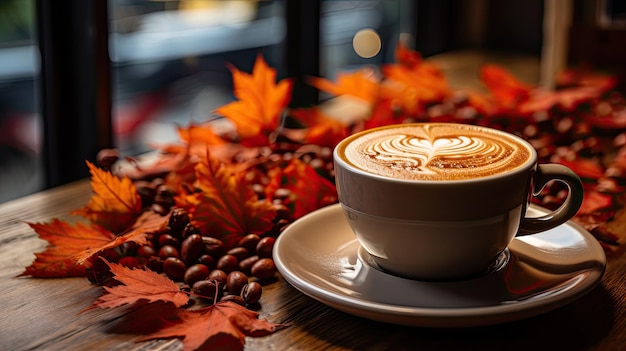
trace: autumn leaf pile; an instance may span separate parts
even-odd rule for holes
[[[625,234],[613,232],[607,224],[618,218],[626,182],[626,100],[619,91],[615,77],[571,69],[558,77],[559,88],[549,91],[521,82],[500,66],[484,65],[479,74],[486,91],[451,91],[440,68],[400,44],[396,51],[396,63],[382,65],[378,71],[367,68],[339,74],[334,81],[310,76],[310,84],[334,99],[348,98],[364,107],[365,112],[349,120],[337,118],[321,105],[305,108],[289,108],[292,86],[291,79],[277,80],[276,73],[259,55],[250,74],[231,66],[235,100],[216,109],[206,122],[177,127],[179,143],[154,146],[156,157],[145,163],[130,157],[114,157],[98,164],[87,163],[91,173],[92,198],[85,206],[70,213],[81,219],[74,222],[54,219],[46,223],[27,223],[49,245],[21,275],[43,278],[86,276],[96,265],[108,269],[117,284],[103,287],[104,293],[91,307],[112,308],[128,304],[147,304],[155,307],[164,322],[142,336],[140,340],[181,337],[186,350],[198,349],[208,345],[227,345],[234,350],[243,348],[245,337],[268,335],[284,326],[257,319],[258,314],[232,302],[222,302],[196,309],[188,309],[189,293],[164,275],[150,269],[145,258],[129,257],[116,263],[108,261],[105,253],[115,251],[124,256],[124,247],[149,245],[152,236],[167,226],[173,208],[185,209],[193,226],[203,234],[218,238],[231,247],[244,236],[251,233],[280,235],[280,229],[311,211],[337,202],[331,150],[340,140],[357,131],[389,124],[430,121],[478,124],[512,132],[528,140],[537,150],[541,161],[566,164],[582,177],[586,190],[584,203],[575,220],[596,236],[608,251],[615,249]],[[567,191],[552,184],[534,201],[545,207],[557,207]],[[155,180],[170,190],[167,194],[147,190]]]

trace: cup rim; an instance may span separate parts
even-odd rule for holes
[[[336,166],[339,165],[346,171],[358,174],[362,176],[384,181],[412,184],[447,185],[473,183],[478,183],[515,175],[527,171],[536,166],[538,157],[535,148],[526,140],[515,134],[489,127],[470,124],[447,122],[415,122],[411,123],[406,123],[394,124],[376,127],[360,131],[350,135],[342,140],[334,147],[333,154],[333,159]],[[377,130],[387,129],[413,125],[435,125],[466,126],[484,130],[513,139],[526,146],[530,153],[529,159],[524,163],[518,167],[510,171],[475,178],[459,179],[436,180],[396,178],[368,172],[353,165],[339,156],[339,149],[350,141],[357,138],[361,135]]]

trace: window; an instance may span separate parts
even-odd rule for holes
[[[35,78],[39,72],[39,60],[38,51],[35,41],[35,31],[34,0],[1,0],[0,5],[0,72],[0,203],[44,188],[40,144],[41,117],[37,105],[37,91],[35,87]]]

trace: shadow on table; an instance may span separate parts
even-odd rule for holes
[[[380,350],[384,349],[403,350],[535,350],[584,350],[592,348],[611,332],[614,324],[614,304],[609,293],[603,286],[599,285],[585,296],[559,309],[528,319],[498,325],[483,327],[444,329],[411,327],[400,326],[372,321],[331,309],[313,300],[305,313],[293,311],[298,324],[309,333],[339,348],[366,350]],[[324,313],[323,323],[310,314]]]

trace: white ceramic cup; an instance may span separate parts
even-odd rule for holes
[[[415,123],[389,126],[366,130],[350,136],[339,143],[334,151],[336,182],[340,202],[350,225],[362,247],[382,269],[399,276],[425,280],[449,280],[469,278],[487,272],[516,235],[525,235],[548,230],[564,223],[577,213],[583,200],[583,188],[579,177],[567,167],[557,164],[537,164],[537,154],[531,145],[517,136],[493,129],[462,124],[430,123]],[[532,195],[537,195],[546,184],[553,180],[563,182],[569,187],[569,193],[563,204],[555,211],[538,218],[524,217]],[[508,159],[516,157],[517,163],[507,165]],[[496,159],[491,166],[482,166],[481,162],[489,163]],[[359,144],[370,147],[366,153]],[[430,174],[423,179],[420,171]],[[457,147],[461,156],[455,155]],[[444,169],[443,175],[436,172]]]

